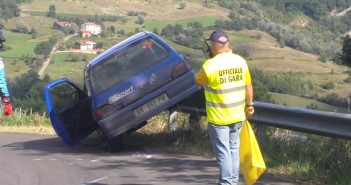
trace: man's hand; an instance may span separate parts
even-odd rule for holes
[[[254,113],[254,106],[250,105],[248,106],[246,106],[245,109],[246,118],[250,118]]]
[[[12,105],[9,97],[2,97],[2,103],[4,107],[4,113],[7,117],[8,116],[12,114]]]

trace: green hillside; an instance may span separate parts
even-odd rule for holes
[[[135,1],[123,0],[117,1],[111,0],[89,1],[91,0],[57,1],[34,0],[29,3],[23,3],[19,6],[21,10],[21,15],[10,19],[4,22],[5,33],[8,38],[6,44],[10,49],[0,54],[6,59],[8,68],[6,69],[8,76],[13,79],[16,77],[29,70],[30,66],[25,64],[20,58],[27,55],[31,56],[34,55],[33,48],[40,42],[53,37],[58,40],[64,36],[62,32],[51,28],[53,23],[58,19],[48,18],[45,16],[50,5],[54,4],[56,8],[56,12],[57,16],[61,16],[91,17],[89,18],[108,16],[122,16],[127,18],[127,22],[115,21],[103,21],[104,28],[113,26],[118,30],[125,30],[126,34],[118,37],[99,38],[97,41],[105,42],[111,44],[115,41],[125,38],[137,29],[145,29],[151,31],[155,28],[160,32],[163,27],[169,24],[179,24],[185,26],[187,23],[196,21],[201,23],[205,26],[210,26],[215,24],[217,19],[228,20],[231,10],[221,7],[215,3],[204,5],[198,0],[188,0],[184,8],[179,8],[179,1]],[[244,29],[240,31],[228,31],[231,45],[234,51],[245,51],[249,54],[248,61],[249,68],[257,68],[269,74],[290,74],[294,78],[313,83],[315,88],[312,90],[320,96],[325,96],[331,93],[336,93],[341,97],[346,97],[350,95],[351,83],[343,82],[349,75],[346,73],[351,69],[329,62],[321,62],[317,60],[320,56],[296,50],[286,46],[282,48],[277,39],[266,33],[257,29],[253,30]],[[54,62],[49,65],[45,73],[53,79],[64,77],[72,78],[73,80],[78,82],[82,79],[82,74],[85,64],[84,62],[66,62],[70,58],[69,54],[56,54],[50,59]],[[31,28],[35,28],[38,36],[32,40],[31,35],[11,32],[20,22],[24,23]],[[306,22],[309,23],[313,21],[306,16],[296,15],[295,18],[289,14],[289,20],[295,26]],[[145,12],[144,25],[136,24],[136,16],[128,16],[128,12]],[[190,53],[192,49],[177,44],[165,38],[176,50],[182,53]],[[196,71],[201,65],[200,61],[205,60],[201,57],[196,59],[197,63],[191,63]],[[335,82],[335,87],[331,89],[325,89],[321,87],[328,82]],[[70,47],[74,42],[80,38],[74,37],[66,42],[66,47]],[[211,31],[206,31],[203,35],[208,36]],[[290,101],[285,101],[288,106]],[[300,105],[304,107],[307,105]]]
[[[220,27],[225,29],[229,36],[230,44],[234,53],[238,53],[245,57],[254,79],[254,92],[261,92],[263,97],[281,105],[326,111],[346,113],[348,109],[337,106],[351,95],[351,73],[350,68],[336,64],[338,53],[342,47],[342,37],[351,30],[351,11],[346,11],[351,5],[351,0],[278,0],[237,0],[233,1],[221,0],[72,0],[7,0],[7,2],[24,2],[17,5],[21,11],[18,17],[7,18],[13,11],[0,7],[0,26],[4,28],[6,37],[5,50],[0,55],[5,60],[6,72],[11,92],[14,108],[28,109],[32,112],[39,112],[38,116],[46,119],[48,125],[43,88],[50,80],[66,77],[79,85],[83,85],[83,75],[85,64],[98,55],[77,53],[70,50],[78,39],[93,41],[105,49],[135,33],[144,30],[155,31],[188,60],[194,70],[199,70],[205,58],[202,46],[206,47],[201,36],[208,37],[213,29]],[[290,130],[268,127],[266,131],[255,126],[264,157],[266,162],[268,178],[279,178],[299,184],[350,184],[350,142],[345,140],[308,135],[306,139],[301,137],[292,139]],[[153,134],[146,132],[149,138],[155,136],[156,140],[149,143],[158,144],[159,137],[167,138],[165,148],[185,147],[189,153],[200,153],[211,150],[207,142],[208,133],[188,132],[186,123],[189,118],[184,116],[179,119],[183,123],[176,132],[170,132],[164,126],[164,116],[155,116],[154,124],[162,125],[162,132],[153,125],[148,128]],[[102,33],[100,37],[81,38],[52,28],[54,21],[68,21],[75,24],[79,27],[82,22],[98,22],[102,27]],[[49,58],[50,63],[45,69],[43,78],[39,78],[37,74],[45,61],[45,55],[35,55],[34,49],[39,45],[50,40],[58,41],[55,50]],[[172,33],[161,35],[163,27],[184,27],[194,22],[201,23],[203,27],[188,27],[181,31],[167,30]],[[50,5],[55,5],[55,16],[47,17]],[[2,126],[13,124],[6,118],[20,120],[13,116],[5,117]],[[203,120],[201,132],[206,130],[206,120]],[[35,125],[39,123],[38,118],[34,118]],[[27,125],[31,125],[31,121],[25,121]],[[195,33],[186,36],[186,32]],[[260,136],[264,132],[266,137]]]
[[[29,55],[33,56],[34,54],[33,48],[35,47],[37,43],[32,41],[31,42],[31,37],[30,35],[13,32],[6,30],[4,30],[4,33],[7,39],[7,40],[5,43],[5,45],[11,47],[11,49],[1,53],[2,58],[3,57],[6,57],[19,58],[24,55]]]
[[[318,110],[330,112],[349,113],[348,112],[347,108],[343,108],[335,106],[313,100],[308,99],[290,95],[286,94],[274,93],[269,93],[271,94],[273,99],[277,104],[282,105],[288,105],[292,107],[306,108],[307,107],[313,105],[318,107]]]
[[[53,79],[64,78],[62,77],[68,78],[74,82],[80,84],[83,82],[84,68],[86,64],[87,63],[83,61],[79,62],[75,62],[69,61],[73,54],[74,55],[79,55],[79,52],[78,54],[65,52],[66,53],[57,53],[52,56],[50,65],[46,68],[45,74],[47,74]],[[96,56],[97,55],[91,54],[85,54],[89,60],[90,60]]]

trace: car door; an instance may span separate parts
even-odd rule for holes
[[[76,143],[85,138],[93,132],[98,128],[97,124],[94,120],[90,109],[88,97],[85,93],[69,80],[65,78],[62,78],[47,84],[44,91],[45,95],[47,110],[49,114],[50,120],[53,127],[58,136],[68,145],[72,145]]]

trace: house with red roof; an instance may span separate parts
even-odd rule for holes
[[[96,49],[96,43],[94,42],[89,41],[85,40],[78,40],[80,41],[76,41],[75,44],[76,48],[80,49],[81,50],[91,50]]]
[[[55,29],[62,30],[65,28],[69,27],[72,25],[68,22],[60,21],[56,22],[54,22],[52,27]]]

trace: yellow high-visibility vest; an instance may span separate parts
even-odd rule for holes
[[[245,85],[251,83],[251,78],[246,61],[241,57],[230,52],[217,54],[214,58],[206,60],[203,67],[209,82],[204,86],[206,101],[206,106],[207,118],[209,122],[220,125],[224,125],[246,120],[245,111]]]

